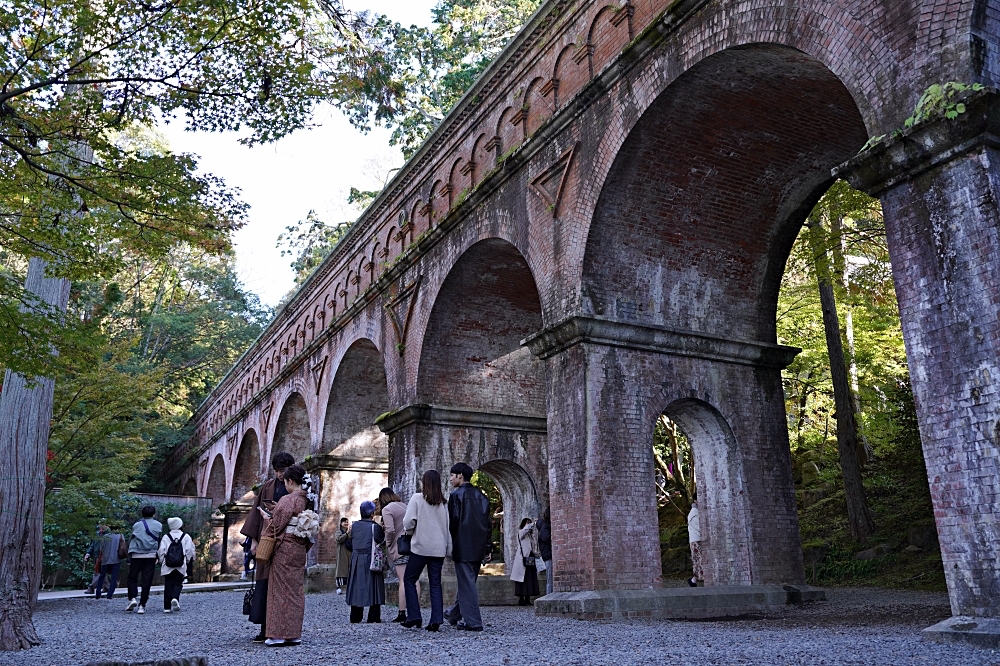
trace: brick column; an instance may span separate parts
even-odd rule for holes
[[[871,149],[835,171],[854,186],[881,197],[890,252],[922,442],[953,615],[1000,618],[1000,391],[1000,168],[1000,97],[986,90],[965,100],[966,112],[951,120],[941,118],[918,125]]]
[[[694,333],[585,317],[570,317],[525,341],[533,353],[549,361],[548,463],[553,532],[555,591],[638,590],[661,587],[659,532],[652,451],[653,424],[665,408],[688,431],[699,464],[699,489],[707,585],[720,586],[799,584],[804,580],[779,373],[798,350],[771,344],[730,340]]]

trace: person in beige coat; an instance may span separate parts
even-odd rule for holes
[[[405,588],[403,581],[406,565],[410,556],[398,554],[397,538],[404,533],[403,522],[407,507],[390,487],[386,487],[379,492],[378,502],[381,512],[386,541],[387,553],[390,564],[394,567],[398,580],[398,606],[399,612],[393,622],[402,622],[406,620],[406,607]],[[420,586],[418,581],[417,586],[417,593],[418,599],[420,594]]]
[[[402,623],[403,627],[421,627],[422,619],[416,588],[416,583],[425,566],[428,570],[431,616],[426,630],[438,631],[444,619],[441,574],[444,558],[452,554],[452,541],[448,508],[442,490],[441,478],[437,470],[427,470],[422,477],[422,493],[416,493],[411,497],[403,521],[404,531],[412,533],[411,553],[404,575],[407,615],[407,619]]]
[[[524,606],[531,605],[531,596],[539,596],[540,592],[537,575],[537,569],[535,564],[526,565],[525,560],[537,562],[538,551],[535,520],[526,517],[520,522],[518,534],[519,539],[518,549],[514,554],[510,577],[515,583],[515,593],[518,597],[518,606]]]

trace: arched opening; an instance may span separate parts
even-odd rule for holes
[[[217,454],[211,464],[206,493],[207,496],[212,498],[214,508],[227,502],[226,489],[226,475],[225,464],[222,454]]]
[[[251,429],[244,434],[236,459],[231,497],[231,501],[244,503],[253,502],[254,486],[259,483],[261,470],[259,441],[256,432]]]
[[[343,357],[333,381],[326,412],[323,436],[323,452],[336,456],[388,458],[387,436],[374,424],[376,418],[389,410],[388,386],[381,353],[370,340],[362,339],[352,344]]]
[[[675,533],[681,539],[669,545],[682,551],[680,560],[687,563],[687,530],[671,529],[686,524],[692,501],[697,500],[699,512],[700,542],[705,583],[711,585],[746,585],[752,582],[747,529],[746,482],[738,456],[735,436],[723,416],[711,405],[696,399],[680,399],[668,405],[658,421],[654,437],[654,451],[657,458],[657,481],[661,520],[661,532]],[[691,575],[690,569],[682,569],[685,579]],[[682,573],[676,569],[670,573]]]
[[[193,497],[197,495],[197,483],[195,477],[190,477],[185,483],[180,495]]]
[[[545,417],[546,413],[544,365],[519,342],[542,328],[542,314],[538,291],[528,264],[514,245],[499,239],[487,239],[476,244],[466,251],[451,270],[435,300],[423,343],[418,378],[418,401],[499,414]]]
[[[285,402],[277,421],[271,454],[283,451],[290,453],[298,463],[311,453],[311,441],[309,417],[307,407],[303,396],[298,393],[292,393]]]
[[[479,467],[478,472],[487,475],[499,491],[500,501],[499,506],[491,506],[491,510],[501,523],[500,532],[503,546],[502,559],[508,572],[507,563],[512,562],[514,557],[520,557],[518,550],[517,527],[522,518],[539,518],[542,510],[534,482],[526,470],[518,465],[507,460],[497,459],[484,463]],[[498,554],[494,553],[494,561],[499,561]]]

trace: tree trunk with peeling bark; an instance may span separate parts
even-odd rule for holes
[[[54,380],[41,378],[28,379],[8,370],[5,374],[0,401],[0,531],[0,650],[17,650],[37,646],[40,642],[33,625],[32,618],[42,575],[43,523],[47,448],[54,392]],[[45,261],[33,257],[29,263],[25,289],[43,302],[65,311],[68,302],[70,283],[67,279],[45,277]]]

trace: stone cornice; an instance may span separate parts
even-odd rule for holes
[[[514,415],[424,404],[411,404],[383,416],[376,420],[376,424],[385,433],[390,434],[412,424],[484,428],[521,431],[545,434],[547,431],[546,418],[520,415]]]
[[[787,366],[801,350],[797,348],[774,344],[727,339],[699,333],[574,315],[521,341],[537,357],[547,359],[577,344],[587,343],[732,363],[781,369]]]
[[[372,457],[361,457],[339,456],[325,454],[309,456],[303,461],[303,466],[310,472],[317,470],[351,471],[360,472],[387,473],[389,468],[387,459]]]
[[[981,146],[988,146],[1000,149],[1000,96],[995,89],[984,89],[977,92],[971,92],[955,101],[965,104],[966,111],[953,119],[941,117],[932,118],[892,135],[832,170],[832,176],[846,180],[854,187],[875,196]]]

